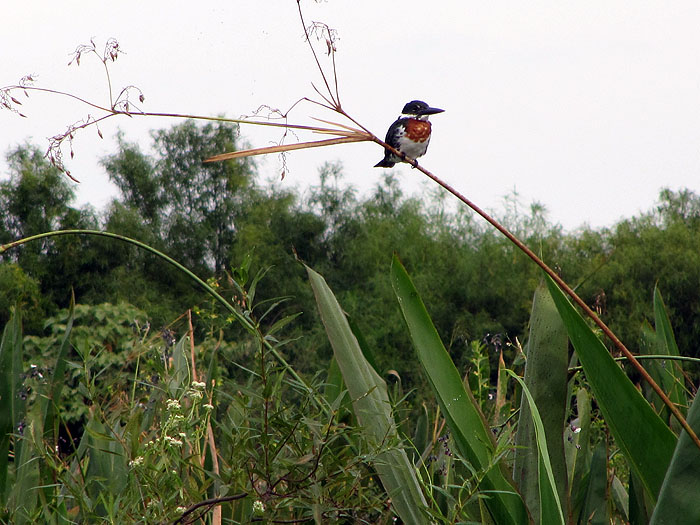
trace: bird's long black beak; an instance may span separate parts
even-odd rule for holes
[[[430,115],[440,113],[446,111],[442,109],[429,107],[420,111],[419,115]]]

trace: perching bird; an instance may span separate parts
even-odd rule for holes
[[[428,119],[430,115],[442,112],[445,110],[430,107],[426,102],[415,100],[405,104],[402,112],[403,116],[398,119],[390,126],[386,136],[385,142],[412,159],[417,159],[425,154],[431,137],[431,124]],[[385,149],[385,156],[375,167],[391,168],[398,162],[406,161]]]

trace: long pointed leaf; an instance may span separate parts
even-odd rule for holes
[[[363,355],[362,351],[337,300],[321,275],[307,267],[307,271],[314,293],[322,320],[343,378],[353,403],[355,414],[370,445],[379,449],[384,448],[386,443],[398,442],[398,436],[387,392],[386,384]],[[424,510],[428,506],[419,484],[414,468],[410,463],[404,448],[392,448],[378,453],[374,465],[398,515],[405,524],[422,524],[426,522]]]
[[[566,524],[559,496],[548,449],[548,442],[545,432],[545,428],[535,401],[524,381],[511,371],[508,371],[513,378],[520,383],[529,409],[527,416],[532,418],[532,422],[534,426],[538,460],[538,472],[539,506],[538,513],[539,523],[543,525],[556,524]]]
[[[603,344],[593,332],[552,280],[547,275],[547,283],[551,294],[567,329],[571,340],[580,360],[593,393],[613,437],[644,485],[650,496],[655,500],[659,492],[676,444],[676,437],[660,418],[613,359]]]
[[[683,431],[680,437],[665,479],[650,523],[654,525],[669,525],[679,523],[700,523],[700,505],[698,505],[698,496],[700,492],[700,451],[695,444],[688,436],[687,432]],[[700,396],[696,395],[689,411],[687,421],[696,433],[700,431]]]
[[[391,268],[392,285],[408,328],[416,353],[436,396],[453,437],[460,451],[477,470],[489,469],[480,485],[481,491],[489,491],[489,498],[484,502],[498,525],[527,523],[528,516],[522,499],[498,465],[492,468],[495,446],[493,438],[474,399],[465,389],[459,373],[441,341],[418,293],[398,258],[394,256]]]
[[[540,452],[534,419],[530,417],[530,396],[536,405],[542,421],[549,459],[556,484],[560,504],[567,508],[568,482],[563,437],[567,399],[568,335],[544,282],[535,290],[530,321],[530,333],[527,346],[527,360],[524,377],[529,395],[521,398],[521,408],[516,439],[514,477],[533,519],[539,521],[540,512],[538,504],[542,490],[537,481],[541,478]]]
[[[662,297],[658,287],[655,287],[653,305],[654,305],[655,327],[658,340],[658,349],[660,353],[676,356],[680,355],[672,329],[670,320]],[[661,378],[662,386],[669,397],[679,408],[684,415],[687,407],[687,399],[683,388],[684,378],[680,370],[675,367],[682,367],[682,362],[669,362],[660,364]],[[675,417],[671,421],[676,421]]]
[[[22,341],[21,316],[17,308],[4,329],[0,346],[0,506],[4,506],[6,502],[6,492],[10,436],[19,422],[19,415],[14,399],[19,399],[18,390],[21,383],[21,369],[12,365],[16,362],[16,356],[20,354]]]

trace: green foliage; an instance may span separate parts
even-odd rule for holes
[[[603,231],[598,242],[599,259],[603,264],[589,283],[584,287],[593,297],[604,292],[603,310],[605,316],[611,320],[610,324],[622,340],[633,342],[638,340],[639,326],[643,319],[654,319],[654,314],[647,295],[656,285],[665,292],[670,317],[679,325],[688,328],[678,334],[678,345],[685,355],[698,356],[696,342],[700,336],[700,325],[694,321],[700,308],[700,300],[695,292],[700,286],[700,254],[697,249],[700,242],[700,197],[686,190],[676,193],[665,189],[660,196],[660,205],[656,211],[622,221],[610,232]]]
[[[305,195],[260,187],[253,177],[255,166],[234,161],[216,165],[203,165],[200,160],[214,152],[236,149],[240,142],[236,128],[221,124],[196,125],[190,122],[154,134],[155,155],[148,155],[120,136],[118,152],[104,159],[104,166],[122,193],[98,219],[91,210],[71,207],[71,191],[59,174],[30,146],[13,151],[10,178],[2,183],[2,209],[15,210],[3,217],[0,234],[5,241],[49,227],[97,226],[141,240],[174,256],[200,275],[222,277],[248,253],[253,254],[253,271],[273,266],[259,291],[261,298],[294,296],[280,313],[304,312],[292,325],[316,350],[311,353],[292,346],[288,351],[302,371],[316,370],[330,355],[330,348],[318,326],[312,298],[300,266],[294,264],[295,255],[323,273],[379,358],[381,368],[397,370],[406,385],[423,389],[421,378],[400,358],[411,348],[393,304],[392,293],[384,274],[392,252],[398,251],[418,286],[425,286],[425,300],[433,312],[437,328],[459,369],[469,366],[469,342],[496,335],[502,342],[506,360],[515,357],[508,342],[524,336],[530,298],[540,276],[518,251],[463,211],[452,211],[441,197],[428,193],[420,199],[404,197],[397,179],[389,175],[361,200],[351,187],[343,184],[342,166],[329,164],[320,169],[321,184]],[[700,309],[690,291],[700,286],[697,259],[700,199],[692,192],[663,190],[658,210],[623,222],[610,230],[583,229],[566,234],[546,221],[546,212],[539,204],[525,210],[515,194],[508,197],[502,219],[553,266],[558,267],[567,281],[577,283],[580,294],[599,309],[606,320],[634,348],[640,322],[654,318],[645,293],[657,283],[665,290],[671,318],[694,328],[693,314]],[[138,250],[86,238],[77,243],[59,238],[6,252],[28,277],[40,283],[39,294],[24,294],[27,302],[39,305],[36,311],[25,310],[28,331],[37,333],[42,315],[66,306],[72,287],[79,303],[127,302],[148,311],[154,324],[161,325],[187,307],[204,300],[198,290],[179,280],[171,267]],[[695,356],[698,335],[679,334],[678,347],[682,354]],[[489,353],[489,368],[495,376],[497,352]]]
[[[397,513],[404,523],[417,525],[424,522],[427,503],[418,483],[417,476],[402,445],[398,440],[398,433],[391,409],[386,385],[365,357],[335,297],[323,278],[319,274],[307,267],[309,277],[319,308],[321,316],[334,352],[334,357],[341,371],[351,399],[355,415],[369,446],[369,453],[374,457],[372,462]]]
[[[105,159],[103,163],[111,179],[121,191],[124,205],[138,214],[150,228],[183,264],[196,271],[211,269],[218,275],[225,269],[234,235],[234,225],[246,209],[248,190],[252,185],[253,167],[247,162],[227,162],[204,165],[202,160],[218,152],[236,150],[237,128],[223,123],[209,124],[199,127],[192,121],[187,121],[168,130],[157,131],[152,135],[158,158],[154,161],[145,156],[136,145],[127,143],[119,136],[120,152]]]
[[[498,462],[495,442],[479,408],[470,391],[465,388],[457,370],[450,359],[414,286],[398,259],[394,256],[391,269],[391,281],[420,363],[430,383],[446,422],[461,453],[474,470],[482,472],[478,487],[491,495],[484,505],[488,508],[488,514],[495,523],[522,523],[527,520],[527,511],[521,498],[515,491],[511,481]]]
[[[40,301],[40,287],[38,281],[25,273],[19,265],[15,263],[0,264],[0,324],[5,325],[9,320],[12,307],[17,304],[21,305],[22,309],[32,318],[40,316],[42,312]]]
[[[9,180],[0,183],[0,206],[4,212],[0,220],[3,242],[59,228],[67,221],[70,210],[68,204],[74,196],[74,192],[60,171],[52,166],[44,159],[44,155],[35,147],[26,146],[17,148],[9,153],[7,157],[10,169]],[[36,253],[45,247],[39,244],[28,248]]]
[[[252,349],[251,360],[238,361],[225,344],[190,344],[191,332],[173,346],[172,334],[149,334],[140,320],[142,313],[132,307],[105,304],[98,307],[76,306],[74,315],[66,311],[46,322],[51,335],[41,340],[30,336],[21,342],[16,321],[7,328],[0,347],[0,360],[6,363],[42,350],[45,363],[53,363],[50,381],[48,367],[29,376],[12,372],[22,382],[12,387],[13,392],[37,392],[28,398],[29,410],[18,423],[15,411],[2,410],[5,431],[20,424],[21,430],[7,441],[14,461],[2,470],[13,484],[1,519],[14,522],[59,521],[130,523],[159,523],[210,511],[194,505],[211,497],[220,498],[224,519],[247,523],[257,515],[272,520],[360,520],[379,523],[389,515],[382,502],[385,497],[364,456],[381,453],[353,427],[339,421],[339,406],[330,404],[319,393],[323,384],[315,379],[304,382],[275,357],[288,341],[280,339],[282,323],[265,333],[255,329],[236,345]],[[255,277],[246,288],[239,286],[244,299],[238,318],[259,327],[254,300]],[[46,432],[56,421],[62,434],[76,439],[73,447],[62,447]],[[62,407],[50,417],[42,416],[41,407]],[[83,426],[69,424],[80,416]],[[248,271],[241,267],[235,274],[242,277]],[[231,364],[239,373],[226,372]],[[67,354],[69,339],[74,352]]]
[[[0,217],[0,243],[4,243],[55,229],[83,227],[95,227],[97,222],[94,212],[89,208],[77,209],[69,206],[75,194],[63,175],[45,159],[42,153],[35,147],[25,146],[11,151],[7,156],[10,169],[9,178],[0,182],[0,209],[4,210]],[[24,283],[24,293],[16,292],[24,301],[37,306],[26,313],[37,315],[55,309],[57,303],[65,305],[73,287],[89,289],[91,276],[99,269],[99,261],[94,258],[94,250],[89,242],[73,243],[59,239],[41,241],[22,246],[9,252],[5,257],[18,265],[25,274],[40,285],[39,293],[28,295],[30,282],[20,283],[20,290]],[[30,317],[30,326],[36,326]],[[0,318],[7,315],[5,310]]]
[[[588,381],[599,405],[611,433],[633,469],[639,477],[652,500],[656,499],[676,443],[676,438],[672,431],[662,421],[624,373],[614,361],[609,352],[551,279],[547,279],[548,288],[565,325],[572,343],[583,366]]]
[[[59,311],[57,315],[47,319],[45,325],[50,334],[43,336],[26,336],[24,343],[24,360],[32,368],[35,381],[40,383],[52,372],[50,363],[56,363],[68,322],[72,321],[71,352],[66,356],[70,363],[65,382],[67,393],[63,402],[62,417],[65,422],[72,424],[85,424],[89,409],[82,386],[86,374],[95,387],[91,396],[98,399],[114,400],[127,391],[138,365],[140,346],[135,338],[148,332],[147,315],[131,305],[105,303],[97,306],[77,305],[72,315],[67,309]],[[90,363],[86,370],[80,363]],[[35,385],[34,392],[39,392],[39,385]],[[36,374],[41,374],[41,380]]]

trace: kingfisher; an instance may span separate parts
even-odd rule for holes
[[[428,119],[430,115],[440,113],[445,110],[431,107],[425,102],[418,100],[413,100],[405,105],[402,111],[402,115],[390,126],[386,136],[385,142],[412,159],[417,159],[425,154],[431,137],[431,124]],[[407,162],[402,158],[397,156],[386,149],[384,158],[373,167],[392,168],[397,162]]]

